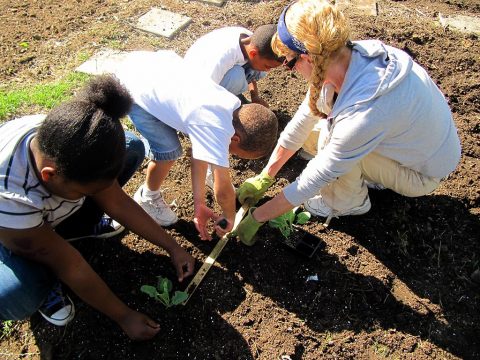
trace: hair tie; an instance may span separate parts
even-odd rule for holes
[[[280,39],[289,49],[298,53],[305,54],[309,54],[304,44],[290,34],[286,25],[285,20],[285,15],[287,11],[291,4],[286,6],[280,16],[277,26],[277,31]]]

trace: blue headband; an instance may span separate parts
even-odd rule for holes
[[[308,54],[308,52],[303,43],[302,43],[290,34],[286,25],[285,20],[285,16],[286,12],[291,5],[287,5],[281,14],[277,26],[277,32],[281,41],[291,50],[303,54]]]

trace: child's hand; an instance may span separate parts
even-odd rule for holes
[[[139,341],[151,339],[153,337],[158,333],[160,329],[160,325],[145,315],[136,311],[131,310],[118,322],[120,326],[130,339]]]
[[[219,217],[209,208],[204,204],[195,205],[194,216],[194,223],[198,232],[200,236],[201,240],[206,240],[210,241],[212,238],[208,231],[207,227],[210,219],[217,221]]]
[[[230,221],[223,217],[222,217],[216,222],[215,227],[216,234],[220,237],[222,237],[233,229],[233,225],[234,225],[232,221]]]
[[[184,278],[189,276],[193,274],[195,261],[193,257],[189,254],[180,246],[170,253],[171,260],[176,270],[177,275],[179,282],[183,281]]]

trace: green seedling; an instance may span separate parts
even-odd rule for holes
[[[140,290],[161,303],[167,308],[172,307],[170,306],[178,305],[184,301],[188,298],[188,294],[183,291],[175,291],[174,295],[171,294],[173,286],[171,280],[168,279],[161,276],[158,276],[157,286],[145,285],[141,286]]]
[[[287,239],[290,237],[294,230],[294,224],[300,225],[304,224],[309,221],[311,215],[308,211],[301,212],[297,214],[298,207],[295,208],[283,214],[278,217],[271,220],[268,223],[270,227],[279,229],[283,236]]]

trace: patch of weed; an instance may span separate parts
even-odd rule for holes
[[[13,333],[14,329],[14,321],[12,320],[3,320],[5,321],[1,321],[1,326],[0,339],[3,339],[8,337]]]
[[[374,353],[382,357],[386,358],[390,355],[391,351],[389,347],[385,345],[378,342],[375,342],[373,345],[373,349]]]
[[[23,88],[7,90],[0,90],[0,121],[6,120],[9,117],[13,116],[21,111],[28,112],[29,108],[35,107],[45,111],[49,110],[61,102],[67,100],[73,95],[73,91],[83,85],[90,75],[75,72],[70,74],[65,78],[57,82],[49,84],[42,84]]]

